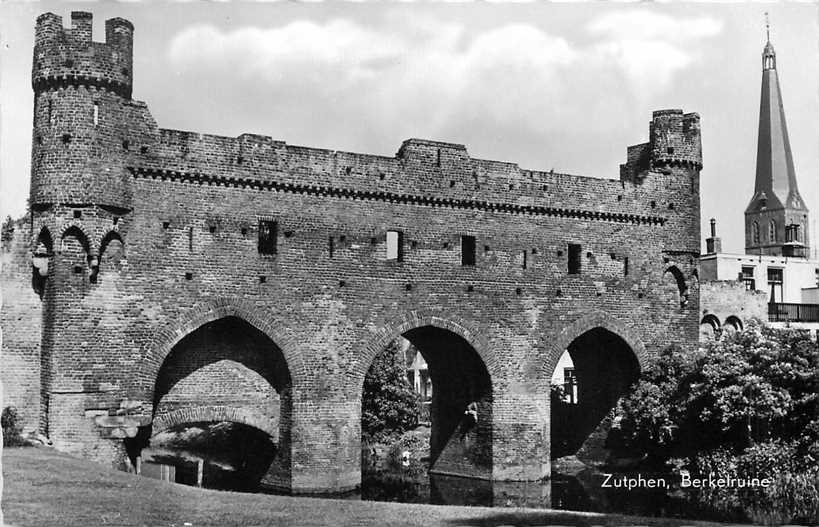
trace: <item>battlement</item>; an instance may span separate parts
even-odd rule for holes
[[[699,170],[702,166],[702,155],[700,129],[700,116],[696,113],[685,113],[679,109],[666,109],[652,112],[652,120],[649,124],[649,142],[627,147],[627,161],[621,166],[621,181],[639,181],[649,171],[671,166],[693,167]]]
[[[231,137],[176,130],[160,129],[159,142],[143,147],[135,145],[127,162],[129,170],[136,178],[297,193],[339,196],[381,201],[439,203],[446,206],[486,209],[502,208],[511,211],[537,211],[609,221],[664,223],[677,198],[675,189],[665,190],[666,180],[656,177],[637,184],[626,184],[621,181],[546,171],[524,170],[517,163],[472,158],[464,145],[413,138],[404,140],[394,157],[291,145],[264,135],[247,134]],[[658,202],[666,210],[658,210]]]
[[[92,41],[92,13],[77,11],[71,13],[71,26],[64,29],[62,17],[53,13],[45,13],[37,18],[35,33],[35,42],[32,75],[32,86],[36,92],[67,86],[94,86],[114,92],[125,98],[131,98],[133,75],[133,24],[121,18],[113,18],[105,21],[105,42]]]
[[[684,114],[681,109],[654,111],[650,129],[651,157],[653,167],[672,164],[696,166],[698,168],[702,168],[702,159],[699,114],[695,113]]]

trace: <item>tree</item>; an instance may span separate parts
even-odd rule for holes
[[[403,356],[396,341],[392,341],[376,358],[365,377],[362,404],[362,434],[365,441],[384,441],[397,436],[417,425],[419,398],[407,381]]]
[[[8,250],[12,240],[13,240],[14,226],[14,222],[11,216],[7,216],[3,222],[0,228],[0,244],[3,250]]]
[[[806,331],[780,330],[752,323],[747,329],[708,344],[696,351],[688,352],[675,348],[666,349],[643,375],[632,394],[619,404],[621,447],[629,453],[648,453],[657,460],[666,460],[671,456],[688,457],[726,445],[737,453],[759,442],[777,439],[798,443],[800,452],[819,451],[819,420],[817,416],[819,348]]]

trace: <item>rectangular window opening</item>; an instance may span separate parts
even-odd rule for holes
[[[779,303],[783,302],[783,269],[779,268],[768,268],[767,273],[769,292],[769,302],[774,303]]]
[[[474,266],[476,259],[476,241],[474,236],[464,235],[461,238],[461,256],[462,266]]]
[[[628,276],[629,274],[629,259],[628,257],[624,257],[624,276]]]
[[[741,271],[741,281],[745,284],[745,289],[749,291],[753,291],[756,289],[755,285],[754,270],[754,266],[742,266]]]
[[[328,236],[328,245],[329,257],[333,259],[334,253],[334,240],[332,236]]]
[[[577,244],[568,244],[568,274],[581,274],[581,261],[582,249],[581,245]]]
[[[522,252],[522,267],[523,269],[527,269],[527,251],[525,250],[523,251]]]
[[[98,125],[99,119],[99,106],[97,102],[94,102],[93,109],[93,123],[95,126]]]
[[[258,253],[263,254],[272,255],[277,253],[277,239],[278,225],[276,221],[270,220],[259,220],[258,247]]]
[[[386,242],[387,260],[403,261],[403,232],[391,230],[387,231]]]

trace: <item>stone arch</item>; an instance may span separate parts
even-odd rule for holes
[[[100,259],[101,259],[110,243],[115,240],[119,241],[123,248],[123,254],[125,245],[124,241],[121,235],[118,231],[114,230],[109,230],[101,239],[99,245],[99,255]]]
[[[430,438],[429,472],[473,478],[490,479],[493,471],[494,405],[498,362],[487,342],[476,328],[462,319],[433,312],[411,311],[389,320],[366,344],[352,373],[354,377],[348,385],[357,389],[354,398],[364,406],[364,382],[368,371],[379,355],[398,337],[405,337],[427,362],[433,392],[429,401]]]
[[[32,251],[35,256],[50,256],[54,251],[54,239],[49,228],[45,225],[43,225],[40,230],[36,238],[34,238],[32,245]],[[41,246],[43,250],[41,252]]]
[[[487,341],[476,327],[461,318],[451,315],[444,316],[436,312],[413,311],[390,319],[374,334],[364,346],[353,371],[356,382],[356,394],[360,397],[365,376],[377,355],[382,352],[389,343],[412,329],[429,326],[450,331],[462,338],[474,349],[482,361],[492,379],[496,376],[498,366],[498,362]]]
[[[158,415],[152,421],[152,436],[165,431],[179,425],[202,422],[214,422],[225,421],[243,424],[257,429],[277,440],[279,435],[278,424],[271,421],[261,414],[245,408],[238,408],[226,406],[201,406],[176,410]]]
[[[721,325],[718,317],[712,314],[706,314],[702,319],[700,323],[700,336],[708,339],[709,340],[716,339],[719,335],[721,331]]]
[[[606,330],[621,338],[630,348],[634,354],[640,371],[644,371],[648,365],[649,359],[644,345],[639,337],[629,328],[607,313],[598,311],[590,313],[579,318],[564,328],[552,341],[547,347],[548,351],[547,360],[541,363],[539,373],[540,385],[544,381],[549,382],[560,358],[564,352],[574,340],[591,330],[598,328]]]
[[[729,315],[725,320],[722,326],[724,334],[730,334],[739,331],[743,331],[743,324],[740,318],[734,315]]]
[[[69,236],[74,236],[80,241],[88,254],[89,258],[93,255],[97,254],[98,248],[92,244],[94,239],[89,233],[85,227],[81,222],[71,221],[63,225],[60,232],[60,239],[62,240]]]
[[[601,462],[606,459],[609,432],[614,421],[618,401],[626,394],[648,364],[648,357],[643,343],[629,328],[606,313],[597,312],[581,317],[561,331],[549,345],[548,358],[542,366],[539,387],[550,386],[552,376],[564,352],[571,358],[573,386],[571,399],[567,401],[556,393],[542,394],[547,398],[548,418],[543,424],[549,439],[550,457],[555,458],[573,454],[585,462]]]
[[[149,400],[154,400],[154,382],[164,361],[178,343],[189,334],[206,324],[228,317],[236,317],[246,322],[267,336],[280,349],[288,368],[292,383],[296,386],[297,379],[303,377],[303,364],[297,352],[297,347],[293,339],[280,329],[282,325],[267,311],[246,300],[222,298],[200,303],[189,309],[177,319],[177,323],[157,327],[153,338],[146,348],[143,361],[140,382],[145,393]]]

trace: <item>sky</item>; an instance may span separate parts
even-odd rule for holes
[[[472,157],[517,162],[521,167],[616,179],[628,145],[646,142],[652,110],[678,108],[701,114],[704,165],[701,187],[703,238],[713,217],[726,252],[743,252],[743,212],[753,192],[761,75],[761,54],[765,39],[764,11],[768,11],[794,160],[801,193],[811,211],[812,247],[817,248],[819,193],[819,10],[814,4],[600,3],[231,3],[13,3],[0,3],[0,214],[18,216],[25,212],[30,172],[32,101],[30,76],[35,18],[44,11],[58,13],[68,25],[71,9],[94,13],[94,40],[104,40],[104,20],[119,15],[135,25],[134,98],[146,102],[160,127],[234,136],[247,132],[272,136],[291,144],[392,156],[405,138],[416,137],[465,144]]]

